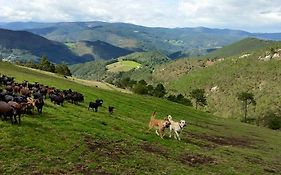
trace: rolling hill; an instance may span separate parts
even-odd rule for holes
[[[225,56],[225,59],[219,59],[213,61],[205,59],[182,59],[159,66],[151,75],[151,81],[156,83],[159,82],[164,82],[170,93],[182,93],[188,96],[192,89],[201,88],[205,89],[207,95],[208,105],[207,110],[216,115],[231,118],[241,118],[242,116],[241,104],[237,98],[237,94],[244,91],[252,92],[256,99],[257,103],[256,107],[249,110],[250,116],[253,120],[258,120],[264,116],[269,111],[281,107],[280,98],[281,92],[279,86],[281,82],[280,76],[281,76],[280,68],[281,64],[280,59],[281,55],[280,53],[281,43],[279,42],[264,41],[253,39],[247,39],[245,40],[224,48],[215,52],[218,58]],[[225,55],[231,55],[229,58]],[[211,59],[214,57],[208,57]]]
[[[109,79],[113,79],[117,76],[123,76],[125,77],[130,76],[138,80],[142,79],[146,79],[152,72],[155,67],[162,64],[169,62],[170,60],[167,56],[162,53],[155,51],[151,52],[136,52],[125,56],[119,57],[118,56],[117,61],[133,61],[140,64],[140,68],[136,69],[132,69],[129,71],[122,72],[120,75],[120,71],[114,72],[110,72],[106,67],[111,64],[116,62],[116,60],[112,60],[108,61],[102,60],[93,61],[79,64],[72,65],[69,67],[73,75],[80,78],[85,79],[99,80],[99,81],[103,80],[105,81]]]
[[[37,59],[43,56],[47,56],[50,61],[57,63],[65,62],[70,63],[76,63],[86,61],[81,59],[76,55],[65,45],[55,41],[51,41],[47,39],[29,32],[23,31],[13,31],[4,29],[0,29],[0,40],[1,54],[4,56],[16,54],[13,58],[20,59],[21,57],[21,53],[23,52],[27,54],[36,59]],[[18,50],[22,52],[16,52],[13,50]]]
[[[272,45],[280,43],[280,42],[269,40],[262,40],[254,38],[247,38],[242,40],[226,46],[222,48],[201,57],[210,58],[216,58],[227,57],[244,54],[251,53],[260,49],[263,49],[272,46]]]
[[[158,50],[168,55],[174,55],[177,59],[177,53],[182,52],[179,56],[194,56],[203,55],[215,49],[235,42],[248,37],[262,38],[263,39],[280,40],[281,33],[271,33],[266,34],[262,33],[252,33],[238,30],[220,29],[212,29],[203,27],[189,28],[163,28],[157,27],[153,28],[147,27],[124,23],[109,23],[97,21],[91,22],[75,22],[45,23],[10,23],[2,24],[2,28],[22,30],[27,30],[31,32],[45,37],[49,39],[64,42],[75,42],[84,40],[91,41],[96,41],[98,40],[106,42],[116,46],[136,51],[151,51]]]
[[[90,42],[92,41],[81,41],[73,43],[67,43],[67,44],[72,51],[78,55],[82,57],[87,58],[92,60],[99,59],[108,60],[117,58],[121,56],[124,56],[129,54],[133,52],[132,51],[118,47],[112,45],[108,43],[101,41],[97,40],[99,41]]]
[[[63,89],[71,89],[85,94],[85,102],[78,105],[66,103],[62,106],[55,105],[46,99],[42,115],[24,115],[21,126],[13,125],[5,121],[0,121],[0,151],[0,174],[7,174],[207,174],[277,174],[281,171],[280,158],[281,147],[280,132],[275,132],[271,130],[241,123],[235,120],[218,118],[182,105],[156,98],[104,90],[75,83],[64,78],[60,78],[23,68],[15,67],[8,63],[0,62],[0,73],[15,77],[16,81],[28,80],[32,82],[38,81],[47,85]],[[167,138],[161,139],[152,131],[147,132],[147,124],[154,109],[158,112],[157,118],[161,118],[168,114],[172,115],[174,120],[186,119],[188,125],[181,134],[182,141]],[[104,101],[104,105],[97,113],[87,110],[88,102],[101,97]],[[113,116],[109,116],[106,107],[110,105],[116,107]]]

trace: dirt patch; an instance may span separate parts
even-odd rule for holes
[[[280,172],[280,171],[271,167],[266,167],[265,166],[264,171],[270,173],[275,173],[273,174]]]
[[[187,138],[182,140],[185,141],[187,143],[199,146],[199,147],[210,150],[215,149],[217,146],[218,148],[218,145],[211,143],[207,143],[200,140],[190,139]]]
[[[157,154],[163,156],[167,158],[169,158],[169,157],[168,151],[169,152],[166,148],[162,147],[158,146],[160,145],[153,144],[146,142],[142,142],[144,143],[140,144],[140,148],[146,152]]]
[[[217,164],[217,160],[215,158],[209,157],[205,155],[195,154],[191,154],[187,153],[182,155],[179,157],[180,162],[187,165],[192,166],[197,166],[206,164],[213,165]]]
[[[96,154],[103,157],[107,157],[112,159],[115,160],[119,160],[120,158],[120,156],[130,154],[130,150],[127,149],[129,143],[124,141],[125,140],[118,140],[114,141],[105,139],[99,140],[94,140],[89,136],[85,136],[84,139],[84,141],[90,150]]]
[[[80,173],[86,175],[90,175],[94,174],[101,175],[112,175],[112,174],[107,172],[102,169],[103,168],[99,166],[95,168],[90,168],[85,165],[84,165],[80,163],[78,164],[77,164],[73,167],[72,172],[73,173],[77,174]]]
[[[248,138],[244,138],[228,137],[221,136],[207,135],[199,134],[189,133],[189,137],[190,135],[193,139],[194,138],[202,140],[206,140],[210,142],[214,143],[218,145],[226,145],[242,147],[252,147],[252,140]]]

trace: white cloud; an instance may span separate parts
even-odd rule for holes
[[[92,21],[97,20],[113,22],[125,22],[138,24],[148,26],[175,27],[190,27],[201,26],[221,28],[232,28],[256,31],[278,31],[281,26],[281,0],[250,0],[246,1],[228,0],[137,0],[107,0],[105,1],[95,0],[20,0],[0,0],[0,22],[23,21],[40,21],[46,22],[69,21]]]

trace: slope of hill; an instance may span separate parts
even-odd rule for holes
[[[16,56],[15,56],[18,60],[23,52],[37,59],[42,56],[47,56],[50,61],[57,63],[63,62],[72,63],[76,63],[85,61],[86,60],[82,60],[63,44],[59,43],[60,42],[51,41],[40,36],[24,31],[14,31],[2,29],[0,29],[0,43],[1,51],[2,55],[17,54]],[[21,52],[16,52],[15,50],[19,50]]]
[[[88,58],[93,60],[96,59],[102,59],[106,60],[118,58],[118,57],[127,55],[131,53],[132,53],[132,51],[118,47],[112,45],[108,43],[104,42],[97,40],[99,41],[90,42],[92,41],[82,41],[74,43],[67,43],[67,44],[72,51],[78,55],[82,57]]]
[[[22,68],[16,68],[12,65],[0,62],[0,73],[15,77],[17,81],[22,81],[27,79],[32,82],[36,81],[63,89],[72,89],[85,94],[85,103],[78,105],[66,103],[62,106],[55,105],[47,99],[41,116],[24,115],[21,126],[16,126],[4,121],[0,121],[1,160],[0,169],[0,174],[207,174],[277,174],[281,171],[280,158],[281,145],[280,132],[274,132],[270,130],[240,123],[233,120],[217,118],[205,113],[200,112],[188,107],[156,98],[126,94],[93,88],[74,83],[65,79],[35,72]],[[157,118],[161,118],[170,113],[175,120],[184,119],[188,121],[188,125],[181,134],[182,141],[167,138],[161,139],[152,131],[147,133],[147,126],[151,112],[156,109],[159,113]],[[113,105],[117,110],[110,117],[105,108],[101,108],[97,113],[87,110],[87,103],[101,97],[104,101],[104,106]]]
[[[138,63],[134,61],[121,61],[123,60],[107,65],[107,67],[106,65],[107,71],[116,73],[121,72],[127,72],[133,69],[137,69],[141,67],[141,64]]]
[[[106,63],[108,63],[104,60],[94,60],[96,61],[92,61],[78,64],[70,65],[69,68],[73,76],[83,79],[96,80],[100,81],[104,79],[107,73],[106,68]]]
[[[237,94],[244,91],[252,92],[256,98],[257,104],[254,109],[249,109],[249,116],[252,118],[257,119],[261,118],[272,109],[279,108],[281,105],[280,97],[281,93],[280,85],[281,81],[281,70],[280,72],[281,63],[280,58],[267,61],[263,61],[266,54],[271,52],[262,49],[257,51],[251,55],[243,58],[238,56],[227,58],[223,61],[217,62],[210,66],[196,70],[170,82],[168,86],[171,90],[187,94],[193,89],[197,88],[201,88],[205,89],[208,95],[208,108],[211,112],[220,116],[228,117],[241,118],[242,116],[241,103],[237,98]],[[211,90],[215,88],[217,90]]]
[[[275,41],[263,40],[258,39],[254,38],[247,38],[242,40],[226,46],[211,53],[204,56],[202,57],[209,58],[217,58],[226,57],[244,54],[253,52],[257,50],[272,46],[275,43],[279,43]]]
[[[137,52],[124,56],[118,58],[119,61],[133,61],[138,63],[141,64],[139,69],[134,69],[130,71],[122,73],[122,75],[117,72],[115,73],[107,71],[106,65],[111,64],[111,60],[107,62],[103,60],[94,61],[81,64],[78,64],[70,66],[71,73],[75,76],[81,78],[86,79],[99,80],[103,80],[110,79],[116,76],[117,74],[121,76],[130,76],[138,80],[141,79],[145,79],[152,73],[153,69],[159,65],[169,62],[170,60],[167,56],[159,52],[156,51],[152,52]]]
[[[92,41],[100,40],[119,47],[146,51],[159,50],[168,54],[173,54],[181,52],[183,53],[182,55],[194,56],[205,54],[214,49],[220,47],[227,45],[244,38],[251,37],[274,39],[280,39],[281,33],[267,34],[251,33],[237,30],[219,29],[213,29],[201,27],[193,28],[153,28],[147,27],[124,23],[110,23],[95,21],[91,22],[71,22],[51,23],[46,27],[42,24],[38,23],[38,28],[34,28],[35,24],[31,23],[29,31],[52,40],[63,42],[67,42],[71,41],[74,42],[83,40]],[[21,24],[23,23],[16,24],[14,23],[10,25],[6,23],[3,27],[15,29],[15,25],[19,31],[27,28],[28,24]]]

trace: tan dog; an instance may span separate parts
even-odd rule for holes
[[[149,131],[153,128],[157,129],[156,130],[156,134],[162,138],[163,140],[164,132],[165,128],[168,128],[170,125],[171,124],[168,119],[161,120],[157,119],[155,119],[156,114],[155,110],[152,114],[149,124]]]
[[[168,120],[170,121],[171,125],[169,126],[170,128],[170,133],[169,137],[171,138],[172,134],[172,131],[174,131],[174,138],[180,140],[181,140],[179,135],[179,131],[180,133],[186,125],[186,121],[184,120],[180,120],[180,122],[176,122],[172,120],[172,116],[170,115],[168,115]]]

